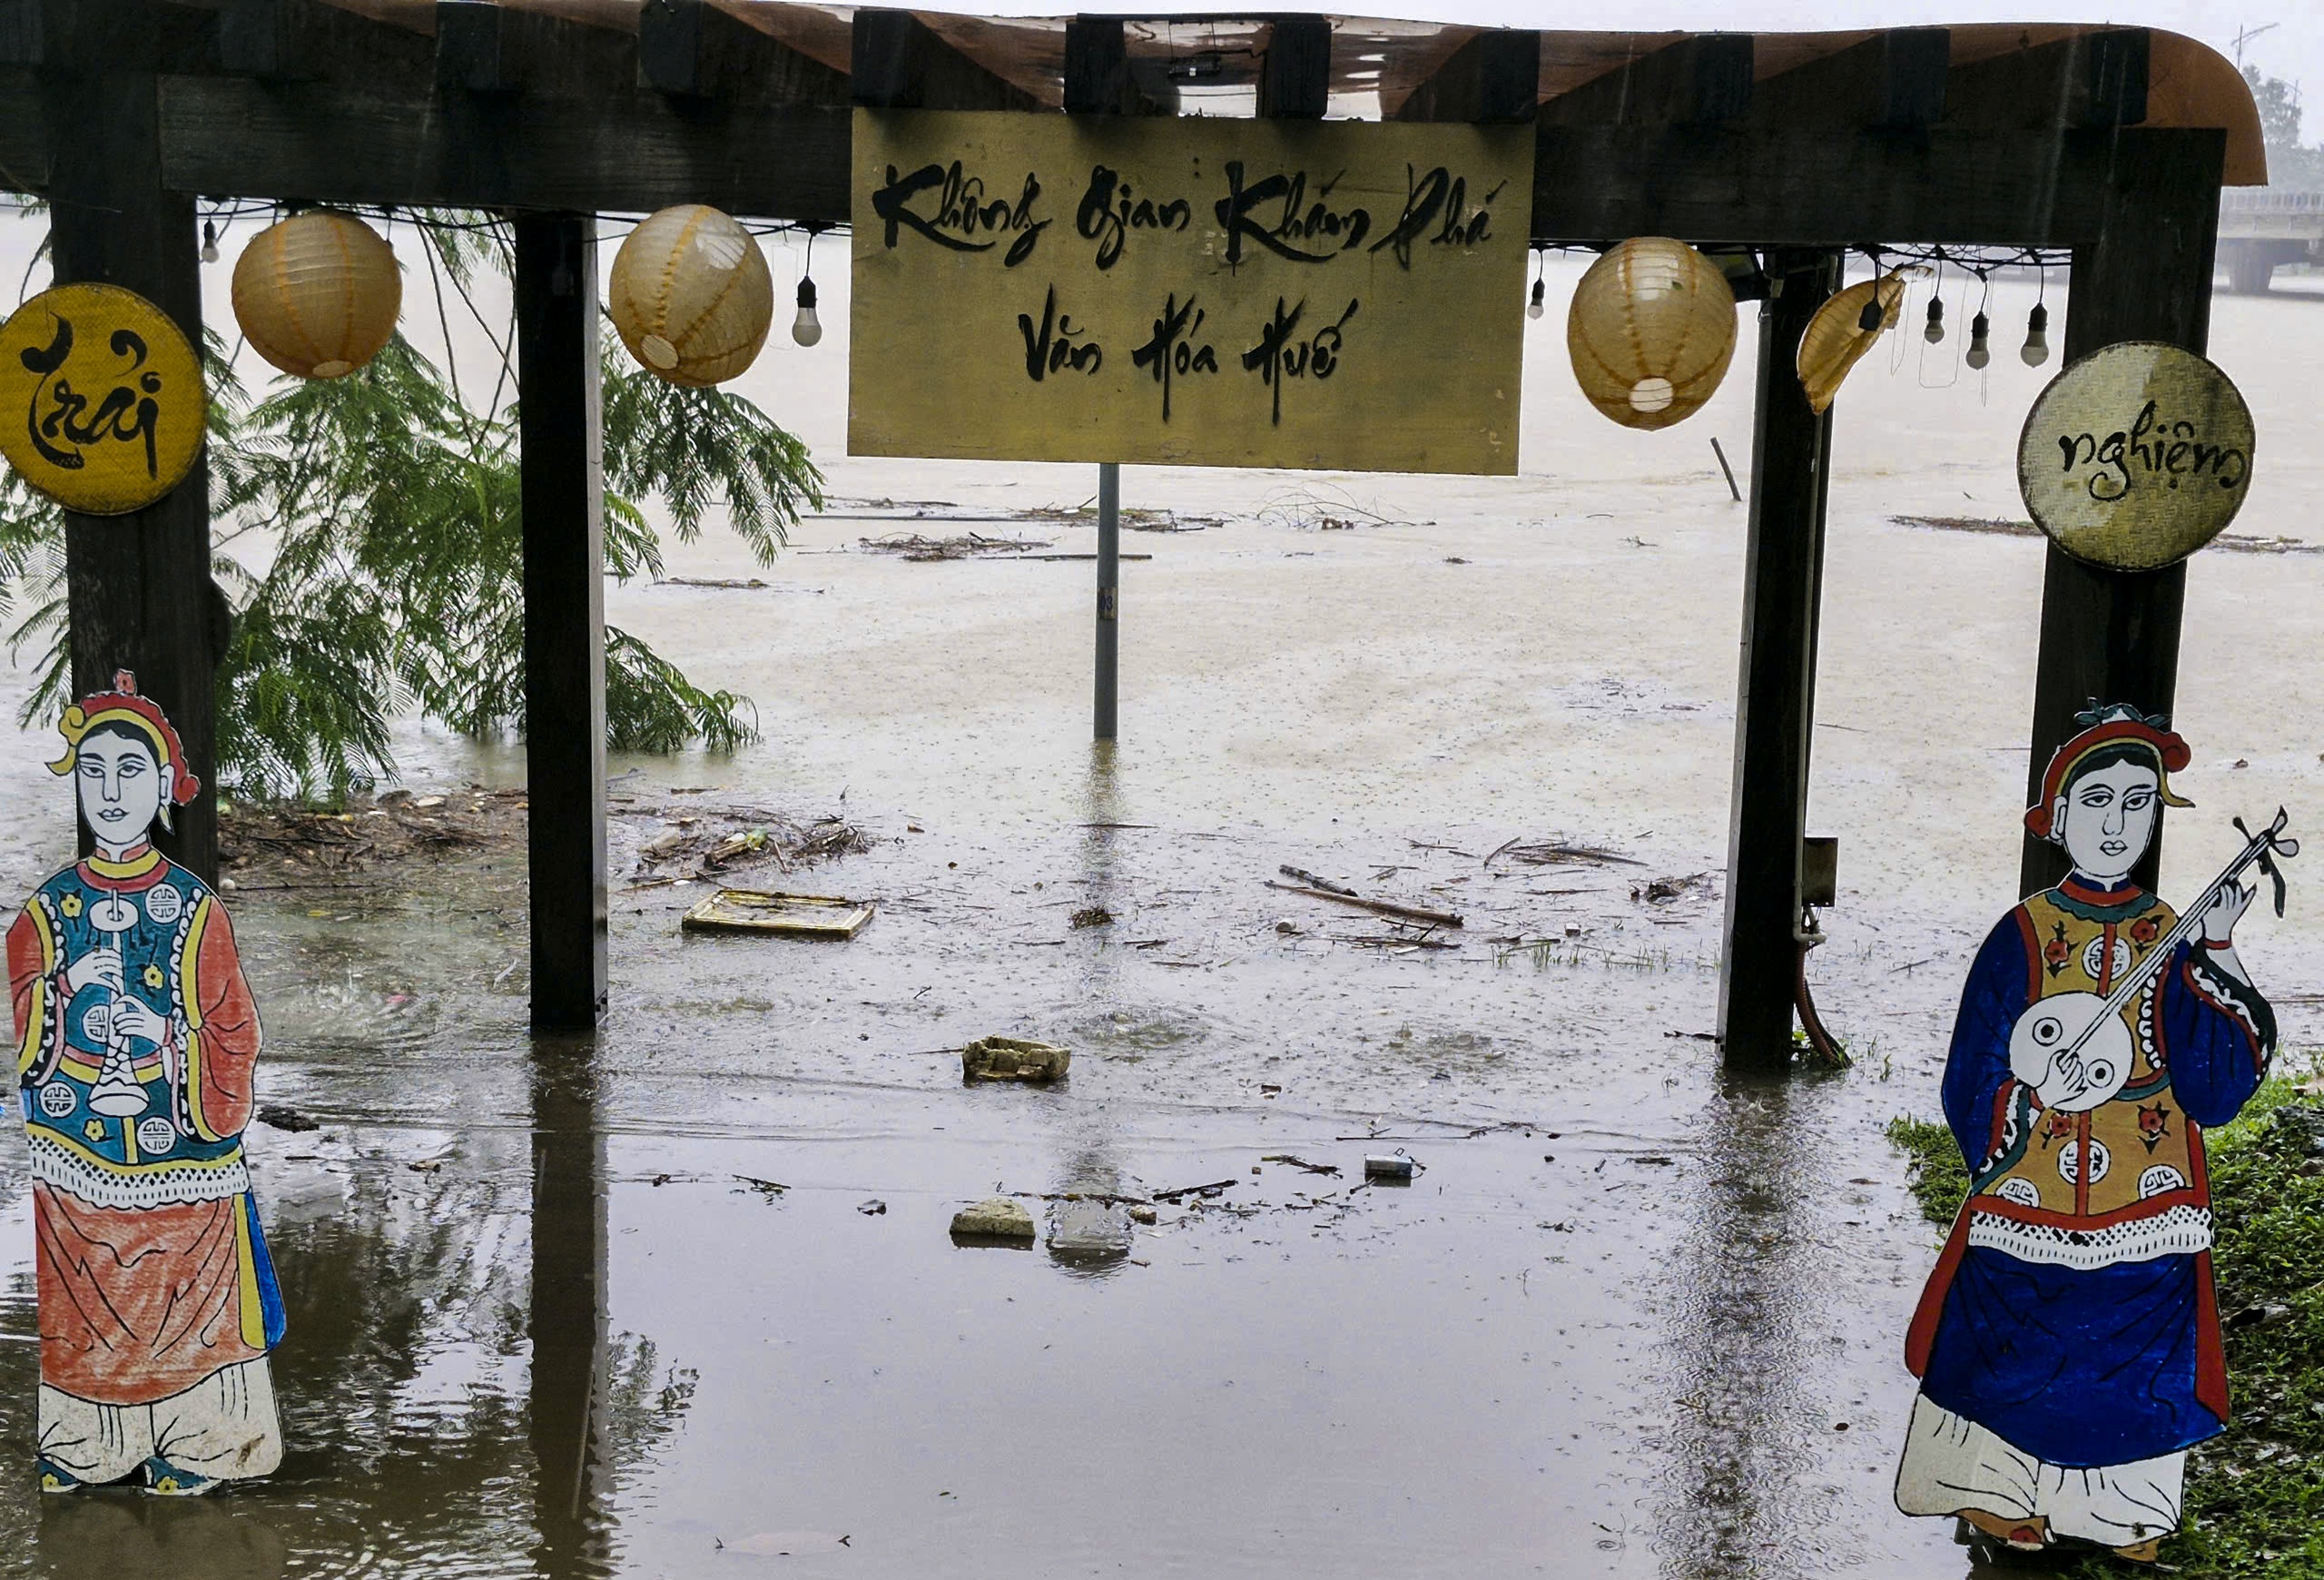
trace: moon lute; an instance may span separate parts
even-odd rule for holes
[[[2283,915],[2286,887],[2272,858],[2298,856],[2299,841],[2283,837],[2289,815],[2281,807],[2272,824],[2250,837],[2243,851],[2217,875],[2180,918],[2176,925],[2105,993],[2069,992],[2044,997],[2030,1006],[2014,1023],[2010,1042],[2010,1069],[2018,1081],[2040,1090],[2048,1084],[2053,1072],[2063,1072],[2068,1080],[2062,1095],[2043,1098],[2046,1107],[2066,1112],[2087,1111],[2114,1099],[2128,1080],[2136,1051],[2122,1012],[2175,954],[2177,948],[2199,931],[2203,915],[2221,893],[2255,864],[2273,880],[2276,914]]]

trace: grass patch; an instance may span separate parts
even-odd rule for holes
[[[2196,1448],[2190,1458],[2186,1531],[2165,1546],[2164,1563],[2180,1574],[2227,1580],[2324,1580],[2324,1103],[2281,1077],[2264,1085],[2234,1124],[2206,1135],[2217,1230],[2214,1256],[2235,1414],[2225,1435]],[[1966,1172],[1947,1127],[1900,1117],[1887,1127],[1889,1139],[1911,1159],[1913,1192],[1932,1221],[1951,1222],[1966,1190]],[[2092,1558],[2063,1572],[2093,1577],[2126,1573],[2112,1559]]]
[[[1953,1134],[1948,1126],[1898,1115],[1886,1126],[1886,1136],[1909,1160],[1909,1186],[1925,1216],[1934,1222],[1949,1226],[1954,1221],[1967,1193],[1969,1173]]]

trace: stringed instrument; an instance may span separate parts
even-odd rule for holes
[[[2040,1090],[2056,1071],[2068,1076],[2063,1095],[2043,1097],[2047,1108],[2068,1112],[2086,1112],[2115,1098],[2128,1080],[2136,1052],[2130,1027],[2121,1012],[2174,957],[2179,946],[2196,934],[2211,905],[2254,864],[2272,880],[2275,913],[2284,914],[2286,884],[2272,858],[2297,856],[2299,841],[2283,837],[2289,815],[2281,807],[2272,824],[2253,835],[2238,817],[2233,824],[2250,839],[2243,851],[2217,875],[2165,935],[2104,994],[2069,992],[2040,999],[2023,1013],[2013,1029],[2010,1044],[2010,1069],[2018,1081]]]

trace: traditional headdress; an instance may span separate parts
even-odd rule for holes
[[[67,745],[63,757],[47,765],[52,773],[62,776],[74,772],[80,743],[93,731],[107,724],[125,724],[137,731],[153,745],[159,764],[175,769],[172,798],[178,805],[188,805],[201,790],[201,781],[189,771],[181,740],[158,704],[138,694],[133,672],[117,670],[113,690],[98,692],[66,708],[57,726]]]
[[[2081,730],[2055,751],[2045,772],[2039,801],[2024,814],[2024,825],[2037,838],[2053,837],[2053,808],[2076,766],[2095,753],[2118,745],[2131,744],[2152,757],[2158,776],[2161,799],[2166,805],[2184,807],[2193,805],[2171,793],[2168,774],[2186,767],[2192,755],[2185,740],[2171,729],[2168,715],[2145,716],[2127,705],[2100,706],[2093,700],[2090,709],[2075,716]]]

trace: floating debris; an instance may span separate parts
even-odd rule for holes
[[[1489,867],[1495,860],[1504,858],[1532,866],[1581,863],[1640,866],[1645,864],[1610,849],[1571,842],[1557,836],[1531,841],[1521,835],[1508,841],[1482,859]]]
[[[839,897],[723,888],[684,912],[681,926],[689,931],[758,933],[819,939],[843,940],[852,938],[872,918],[872,904]]]
[[[1111,924],[1116,919],[1112,913],[1102,906],[1094,904],[1074,911],[1069,917],[1069,925],[1076,930]]]
[[[1038,1236],[1032,1215],[1021,1203],[1005,1197],[994,1197],[957,1211],[950,1224],[950,1232],[956,1239],[1002,1239],[1032,1241]]]
[[[1011,557],[1052,547],[1052,540],[992,538],[972,532],[961,537],[932,538],[921,534],[894,534],[858,539],[858,548],[866,552],[893,554],[910,562],[936,562],[990,556]]]
[[[1000,1036],[989,1036],[971,1042],[960,1052],[964,1081],[1010,1080],[1046,1083],[1066,1076],[1071,1057],[1066,1049],[1037,1041]]]

